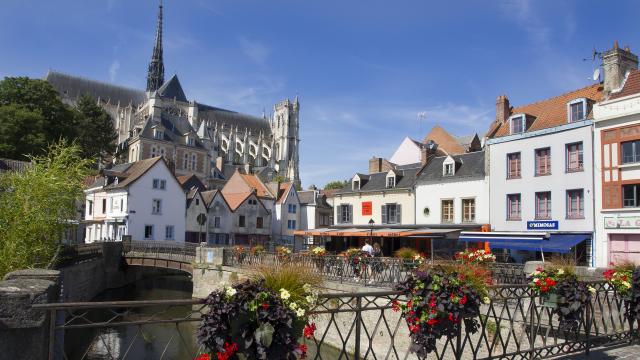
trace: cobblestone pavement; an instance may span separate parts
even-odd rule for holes
[[[589,356],[584,354],[576,355],[564,356],[555,358],[555,359],[578,360],[603,360],[626,359],[624,360],[640,359],[640,345],[624,345],[605,349],[592,349]]]

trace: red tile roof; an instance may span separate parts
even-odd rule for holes
[[[512,108],[509,116],[522,113],[534,118],[533,123],[527,128],[526,132],[549,128],[567,124],[567,103],[574,99],[585,98],[595,102],[601,101],[603,97],[602,89],[602,84],[595,84],[579,89],[551,98],[519,107]],[[508,120],[503,123],[492,123],[487,135],[491,137],[500,137],[510,135],[510,130]],[[587,116],[588,119],[592,118],[591,110]]]
[[[277,202],[278,204],[282,204],[286,199],[292,185],[292,184],[293,183],[290,182],[286,183],[280,183],[279,185],[278,194],[278,198]]]
[[[224,192],[222,195],[232,211],[234,211],[253,193],[228,193],[224,194]]]
[[[640,93],[640,71],[637,69],[633,69],[629,74],[626,79],[621,90],[617,92],[611,92],[609,99],[615,99],[635,94]]]
[[[266,186],[257,176],[253,175],[244,174],[240,173],[240,175],[247,185],[255,190],[258,197],[268,197],[273,198],[274,196],[267,188]]]

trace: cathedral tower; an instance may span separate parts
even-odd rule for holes
[[[158,14],[156,34],[156,39],[148,69],[146,92],[150,92],[155,91],[163,85],[164,81],[163,49],[162,46],[162,31],[163,11],[162,0],[160,0],[159,10]]]
[[[298,184],[300,182],[299,175],[299,161],[298,157],[299,135],[299,103],[297,95],[293,102],[288,99],[282,101],[275,105],[271,125],[274,142],[273,156],[278,174],[284,177],[286,181],[292,181]]]

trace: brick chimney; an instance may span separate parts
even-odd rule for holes
[[[509,100],[506,95],[501,95],[497,97],[496,104],[496,121],[499,123],[503,123],[509,118],[510,114],[510,105]]]
[[[382,158],[379,158],[374,156],[374,157],[369,160],[369,174],[381,172],[382,164]]]
[[[628,46],[623,49],[620,49],[616,40],[612,49],[604,52],[603,57],[604,83],[604,91],[605,95],[609,95],[613,91],[621,87],[628,71],[638,68],[638,56],[631,52]]]

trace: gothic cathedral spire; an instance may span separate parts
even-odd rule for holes
[[[149,63],[147,79],[147,84],[146,91],[151,92],[157,90],[164,82],[164,67],[163,60],[162,37],[162,32],[163,10],[162,0],[160,0],[156,33],[156,39],[150,63]]]

